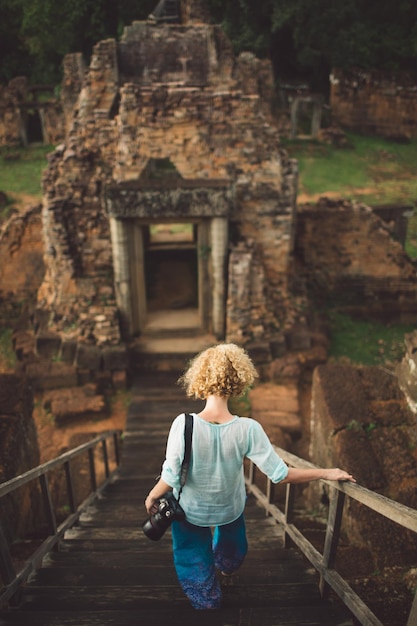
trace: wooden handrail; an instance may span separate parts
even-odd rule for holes
[[[111,430],[100,434],[90,441],[75,448],[10,480],[0,484],[0,498],[13,492],[20,487],[38,479],[40,483],[49,535],[33,554],[20,572],[16,573],[8,544],[0,524],[0,574],[4,584],[0,592],[0,606],[9,601],[13,602],[20,587],[27,579],[31,572],[40,566],[42,559],[58,542],[67,530],[75,524],[84,510],[95,500],[112,478],[120,461],[120,454],[119,450],[121,431],[117,430]],[[49,489],[48,474],[51,470],[63,466],[66,477],[68,503],[71,514],[57,527],[55,512]],[[85,453],[88,454],[91,484],[89,496],[77,507],[75,500],[70,461]],[[104,471],[104,480],[98,487],[94,459],[94,450],[100,443],[102,447],[102,459]],[[116,468],[110,473],[107,443],[109,439],[113,440],[114,457]]]
[[[23,485],[70,460],[78,456],[83,452],[96,447],[102,440],[117,437],[116,443],[117,447],[121,432],[117,430],[111,430],[100,434],[90,441],[62,454],[54,459],[29,470],[23,474],[0,484],[0,498]],[[118,463],[118,456],[116,456],[116,462]]]
[[[251,461],[245,479],[248,490],[253,493],[266,512],[271,516],[283,527],[285,535],[285,546],[289,546],[289,540],[298,547],[320,574],[320,591],[324,597],[330,588],[334,590],[344,603],[363,626],[384,626],[376,616],[334,568],[343,514],[345,495],[357,501],[386,518],[413,532],[417,532],[417,511],[361,486],[350,482],[322,481],[330,486],[329,495],[330,500],[323,554],[316,549],[293,523],[293,513],[295,485],[286,484],[286,495],[285,512],[281,511],[271,500],[272,490],[269,479],[264,493],[255,483],[255,466]],[[277,454],[290,466],[300,468],[317,468],[319,467],[274,445]],[[406,626],[415,626],[417,613],[417,595],[416,593]]]

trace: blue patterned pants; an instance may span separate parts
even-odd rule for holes
[[[215,527],[214,532],[208,527],[201,527],[185,522],[174,521],[172,525],[172,535],[174,563],[178,579],[184,592],[195,609],[215,609],[220,608],[222,596],[220,584],[216,576],[216,568],[226,573],[230,574],[240,567],[246,555],[248,547],[246,536],[244,517],[243,513],[238,519],[229,524]]]

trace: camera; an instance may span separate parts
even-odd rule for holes
[[[154,541],[158,541],[164,534],[167,529],[174,520],[181,521],[185,519],[185,513],[171,491],[165,494],[158,500],[157,505],[158,509],[156,513],[152,514],[142,525],[143,531],[148,538]]]

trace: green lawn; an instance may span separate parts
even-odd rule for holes
[[[413,204],[417,203],[417,141],[413,141],[408,144],[398,144],[376,137],[371,137],[347,134],[349,147],[338,148],[315,141],[297,140],[291,141],[285,140],[284,145],[290,154],[298,159],[300,174],[300,193],[314,195],[328,192],[335,193],[341,197],[366,202],[371,205],[395,203]]]
[[[331,344],[329,354],[330,358],[337,360],[348,358],[350,362],[366,365],[379,365],[396,363],[400,361],[404,355],[405,351],[404,336],[413,331],[415,327],[403,324],[388,325],[366,320],[355,320],[344,314],[330,310],[329,317],[331,328]]]
[[[0,190],[8,194],[23,194],[32,195],[41,198],[42,194],[41,187],[41,178],[42,172],[47,165],[47,160],[46,155],[52,151],[54,147],[48,146],[38,146],[25,149],[2,149],[0,152]]]

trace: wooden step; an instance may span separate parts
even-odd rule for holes
[[[156,584],[152,587],[135,585],[103,586],[66,587],[54,586],[52,595],[50,587],[33,587],[29,590],[24,592],[21,606],[22,610],[43,610],[47,605],[49,610],[66,611],[75,609],[90,611],[94,605],[96,610],[143,609],[156,608],[154,609],[168,608],[174,604],[182,604],[187,605],[188,601],[179,588],[177,584],[171,585],[167,584],[161,585]],[[297,584],[285,583],[279,586],[273,584],[251,585],[234,585],[223,590],[224,602],[224,607],[232,606],[260,608],[267,606],[287,607],[296,606],[307,600],[311,606],[322,602],[316,585],[311,583]]]
[[[248,608],[234,607],[211,611],[196,611],[189,607],[183,607],[181,602],[179,607],[172,603],[168,608],[125,610],[98,610],[93,606],[90,611],[79,610],[65,611],[51,611],[47,610],[29,611],[12,611],[1,616],[1,624],[15,626],[162,626],[166,624],[170,626],[225,626],[352,626],[352,621],[342,615],[339,608],[329,604],[312,606],[308,605],[285,607]]]

